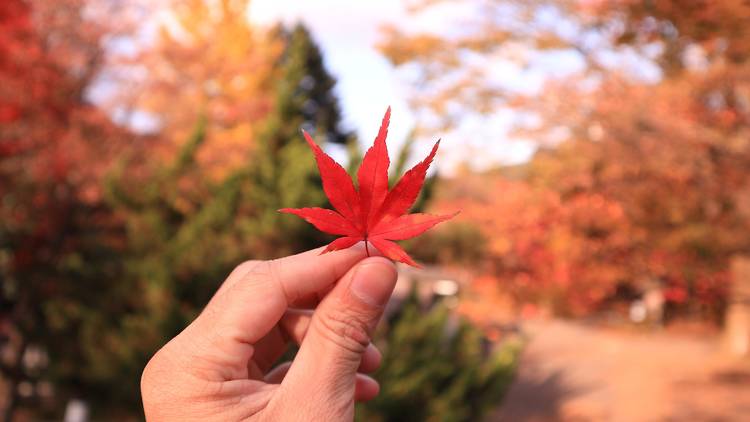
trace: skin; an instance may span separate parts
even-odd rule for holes
[[[159,350],[148,363],[142,375],[141,390],[146,418],[150,421],[241,421],[350,421],[354,419],[354,402],[371,400],[379,393],[378,382],[366,375],[380,366],[381,354],[369,341],[395,285],[397,275],[393,264],[383,257],[368,257],[362,244],[349,249],[319,256],[320,249],[272,261],[248,261],[237,267],[222,285],[200,315],[183,331]],[[291,340],[301,345],[294,361],[271,367],[287,348]]]

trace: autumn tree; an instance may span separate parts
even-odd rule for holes
[[[256,128],[273,106],[272,93],[279,56],[284,48],[284,41],[274,32],[251,23],[248,16],[250,0],[226,0],[214,1],[198,0],[180,1],[166,0],[143,4],[147,12],[144,20],[154,27],[156,34],[146,42],[136,37],[129,42],[135,45],[133,53],[126,49],[114,57],[108,71],[116,85],[115,93],[102,103],[131,125],[160,134],[151,147],[152,153],[163,157],[173,155],[190,136],[192,128],[202,114],[207,118],[206,144],[210,146],[199,151],[198,162],[209,170],[208,177],[218,180],[242,164],[247,152],[258,145],[252,140],[257,134]]]
[[[22,405],[43,410],[53,391],[57,407],[68,397],[81,393],[77,388],[90,376],[83,340],[94,336],[103,325],[102,313],[91,319],[89,312],[117,291],[100,284],[119,272],[115,254],[120,237],[117,220],[102,200],[101,180],[113,156],[122,150],[130,137],[87,100],[87,90],[96,76],[103,59],[100,43],[104,31],[95,18],[112,11],[110,2],[101,2],[96,5],[77,0],[49,2],[11,0],[0,4],[0,187],[3,199],[0,204],[0,342],[3,357],[0,363],[7,396],[3,402],[4,420],[10,420],[16,407]],[[30,386],[21,394],[19,385]]]
[[[746,61],[750,50],[743,34],[750,15],[750,6],[729,1],[686,8],[678,2],[665,1],[652,4],[642,2],[602,3],[596,9],[595,26],[617,14],[623,18],[623,26],[610,34],[615,46],[634,49],[646,57],[649,46],[659,45],[662,53],[653,58],[662,73],[656,86],[647,86],[616,75],[609,77],[596,92],[586,97],[577,110],[562,104],[564,97],[572,94],[569,88],[557,86],[546,111],[547,118],[568,126],[571,144],[555,153],[544,153],[537,166],[549,184],[552,179],[563,193],[599,191],[620,203],[634,228],[632,240],[637,252],[630,262],[642,272],[633,277],[658,279],[669,292],[682,291],[676,297],[688,298],[688,308],[715,318],[719,317],[727,283],[728,258],[733,254],[747,251],[750,245],[740,233],[747,230],[750,218],[744,193],[749,185],[750,145],[747,141],[750,115],[743,104],[750,100],[746,89],[749,73]],[[563,176],[573,183],[559,183]]]
[[[513,81],[505,80],[498,75],[521,74],[540,70],[535,64],[536,52],[557,51],[570,46],[558,29],[561,22],[554,20],[555,9],[568,10],[566,1],[472,0],[409,1],[408,13],[416,25],[408,26],[385,25],[378,47],[409,83],[409,101],[419,118],[417,129],[420,134],[435,135],[459,127],[466,115],[488,117],[507,107],[518,107],[518,96],[526,92],[519,78]],[[425,25],[420,24],[423,19],[427,22],[439,22],[440,30],[424,29]]]
[[[535,189],[546,189],[559,196],[562,208],[596,197],[621,209],[629,240],[627,259],[610,260],[611,268],[620,268],[621,282],[638,285],[641,279],[659,280],[667,291],[682,291],[692,310],[717,315],[726,283],[727,257],[750,247],[740,234],[748,223],[747,202],[742,194],[748,188],[748,150],[747,36],[749,9],[743,2],[727,1],[686,5],[681,1],[499,2],[477,1],[420,2],[415,9],[416,14],[452,7],[475,11],[460,25],[447,25],[442,33],[421,33],[390,28],[381,48],[396,65],[407,67],[417,86],[415,105],[423,112],[435,116],[442,127],[451,127],[463,116],[477,112],[489,116],[501,110],[515,110],[518,133],[536,140],[541,148],[528,167],[526,180]],[[550,71],[542,89],[521,90],[497,78],[494,69],[510,67],[522,75],[525,68],[544,72],[543,60],[560,65],[581,63],[562,75]],[[517,214],[508,216],[512,223],[522,218]],[[596,217],[606,221],[606,213]]]
[[[447,251],[455,247],[450,241],[467,247],[459,252],[473,251],[477,244],[466,244],[465,237],[473,240],[482,248],[465,257],[456,252],[437,258],[447,265],[455,265],[456,261],[471,266],[475,274],[495,278],[503,294],[514,298],[518,304],[537,303],[561,315],[582,315],[599,309],[606,299],[616,292],[619,282],[631,275],[626,264],[632,253],[629,224],[620,205],[599,194],[580,195],[566,200],[560,194],[545,187],[536,187],[523,180],[511,180],[500,172],[487,172],[476,174],[464,174],[443,182],[431,207],[438,212],[456,207],[462,210],[457,223],[463,224],[463,232],[454,233],[447,227],[437,229],[428,243],[444,245]]]

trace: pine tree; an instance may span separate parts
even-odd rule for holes
[[[279,29],[278,36],[286,40],[287,46],[280,63],[280,75],[273,109],[258,137],[259,146],[255,156],[259,158],[250,172],[253,181],[252,188],[248,195],[255,208],[251,219],[245,220],[244,227],[254,234],[256,252],[265,257],[302,250],[324,244],[326,240],[317,231],[295,218],[279,214],[276,210],[286,207],[324,206],[326,201],[312,156],[306,143],[301,141],[300,128],[312,132],[320,143],[354,144],[353,134],[342,130],[340,126],[341,114],[333,89],[335,81],[325,68],[321,53],[307,29],[299,23],[290,31]]]
[[[467,322],[455,319],[446,307],[439,303],[425,311],[419,302],[414,290],[399,312],[392,316],[388,322],[388,328],[375,341],[384,352],[382,365],[375,375],[381,385],[381,391],[378,397],[358,408],[357,419],[368,422],[411,421],[466,421],[481,420],[481,416],[493,406],[500,402],[509,385],[515,371],[519,347],[518,343],[508,342],[492,350],[476,328]]]

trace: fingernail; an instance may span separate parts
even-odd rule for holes
[[[380,258],[371,262],[367,262],[359,265],[354,273],[350,288],[352,293],[357,297],[363,301],[374,306],[384,306],[388,301],[394,288],[396,280],[396,273],[395,269],[391,263]]]

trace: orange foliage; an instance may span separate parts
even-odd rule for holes
[[[481,229],[488,242],[489,271],[498,279],[501,286],[508,288],[519,302],[539,301],[561,313],[581,314],[594,308],[613,292],[618,282],[626,276],[626,269],[620,264],[629,252],[628,224],[620,205],[597,194],[582,194],[563,200],[559,194],[549,189],[538,189],[525,182],[508,180],[500,176],[486,174],[470,177],[464,176],[454,182],[461,188],[454,188],[457,193],[447,195],[436,207],[441,208],[455,207],[462,210],[461,218],[471,221]]]
[[[271,95],[275,74],[275,65],[283,49],[283,42],[271,31],[253,26],[248,19],[249,0],[223,0],[212,2],[201,0],[169,1],[166,9],[157,14],[158,31],[156,40],[134,58],[122,59],[120,65],[132,66],[134,77],[117,98],[114,105],[130,104],[134,111],[150,113],[158,119],[160,136],[167,142],[161,146],[161,154],[171,154],[187,140],[199,119],[207,117],[206,146],[199,151],[198,161],[214,178],[220,178],[246,161],[259,123],[271,109]]]
[[[535,123],[521,122],[516,129],[527,139],[537,139],[540,149],[514,182],[492,173],[454,181],[464,190],[444,200],[460,202],[443,207],[464,209],[464,217],[476,223],[487,239],[491,264],[488,270],[510,285],[520,298],[537,295],[539,300],[573,313],[596,309],[620,284],[635,287],[656,283],[662,285],[670,302],[715,317],[721,312],[726,292],[728,259],[734,254],[750,251],[750,134],[750,3],[741,0],[701,1],[658,0],[654,1],[614,0],[527,2],[515,1],[455,0],[444,2],[420,2],[416,15],[451,7],[478,10],[463,23],[420,34],[419,29],[386,30],[382,51],[414,81],[414,107],[447,127],[455,127],[465,116],[478,117],[509,109],[539,118]],[[550,75],[543,90],[528,96],[498,83],[492,64],[502,60],[523,67],[551,50],[577,56],[583,67],[562,79]],[[627,66],[631,56],[640,61],[637,66]]]

